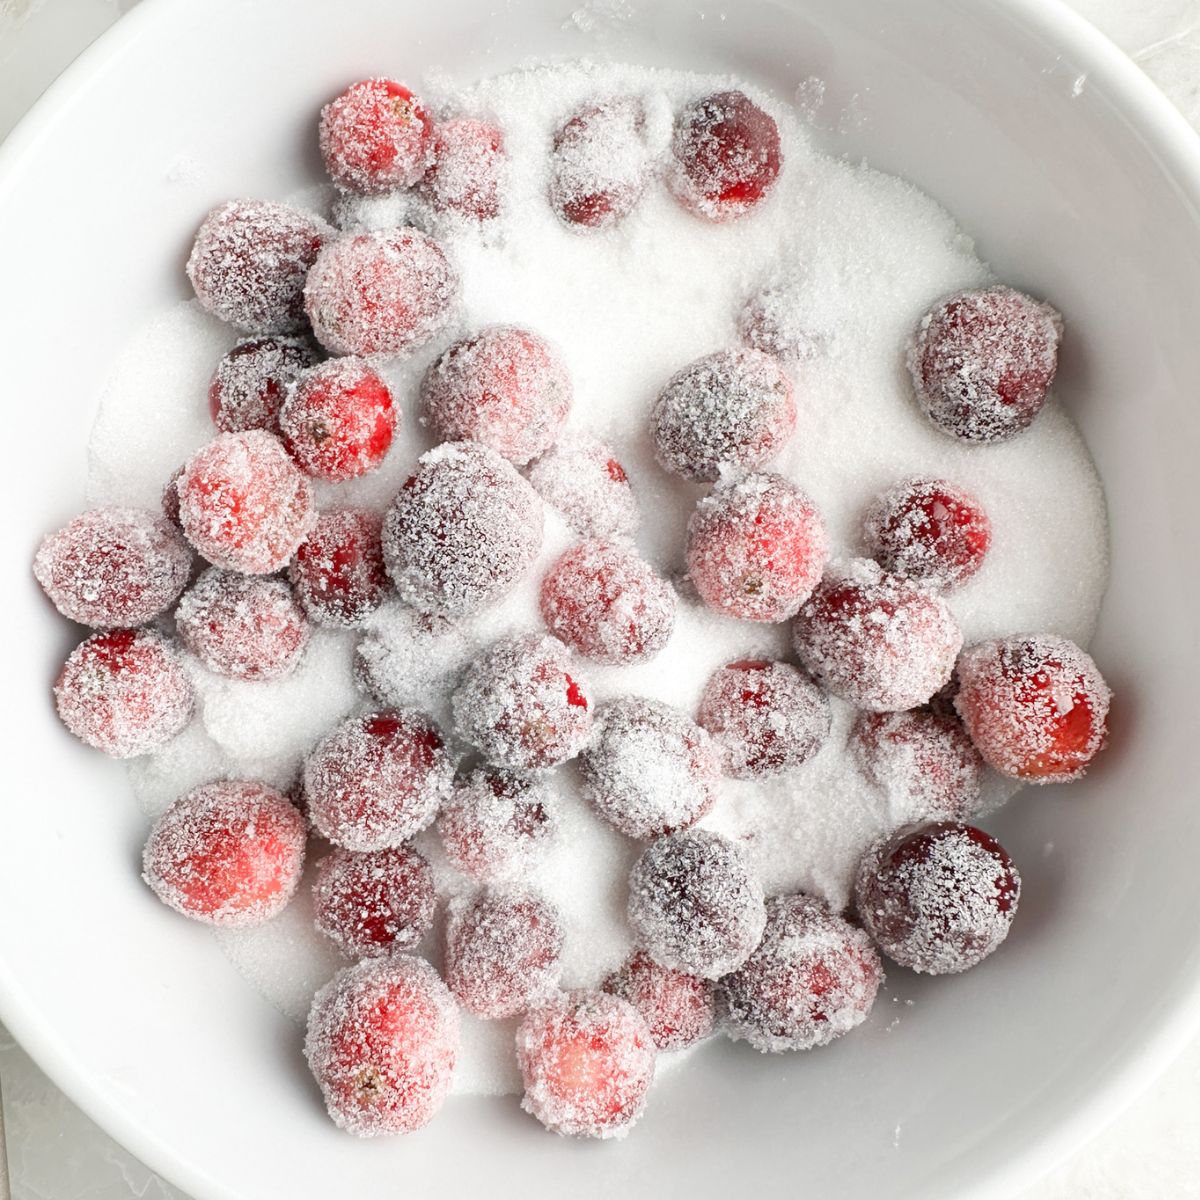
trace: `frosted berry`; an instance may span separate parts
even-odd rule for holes
[[[211,416],[219,431],[237,432],[249,429],[262,429],[278,433],[278,419],[288,388],[301,372],[315,364],[317,356],[307,342],[295,338],[259,337],[240,342],[222,358],[210,382],[208,396]]]
[[[242,927],[260,924],[281,912],[297,889],[304,863],[307,829],[304,817],[284,795],[260,782],[226,780],[202,785],[175,801],[157,820],[146,843],[143,858],[144,880],[165,904],[186,916],[213,925]]]
[[[422,456],[413,475],[402,487],[385,517],[383,529],[384,560],[402,600],[424,611],[454,617],[472,615],[503,597],[533,564],[542,544],[543,513],[540,499],[529,484],[496,452],[472,442],[444,444]]]
[[[795,429],[796,415],[792,384],[774,359],[754,349],[727,350],[701,357],[675,374],[663,388],[651,413],[650,429],[657,459],[664,468],[688,480],[715,481],[724,467],[758,468],[777,454]]]
[[[419,612],[392,599],[368,618],[367,628],[355,648],[353,666],[356,683],[361,691],[384,707],[404,707],[421,704],[430,694],[445,694],[472,653],[472,648],[461,627],[440,616]]]
[[[148,630],[117,629],[93,635],[74,649],[62,669],[53,687],[57,712],[69,731],[85,743],[115,758],[126,758],[148,753],[165,744],[190,721],[194,705],[194,691],[175,654],[163,638]]]
[[[808,308],[804,291],[795,280],[786,279],[769,283],[749,298],[738,317],[738,331],[743,345],[772,356],[791,367],[818,357],[828,349],[830,333]]]
[[[958,293],[941,301],[923,316],[909,350],[908,364],[918,402],[932,422],[946,433],[971,442],[995,442],[1010,438],[1029,425],[1041,409],[1056,371],[1058,347],[1062,332],[1062,319],[1053,308],[1011,288],[998,286]]]
[[[455,868],[467,876],[484,882],[508,879],[525,872],[545,850],[555,831],[551,790],[542,777],[501,768],[487,767],[475,771],[457,784],[438,817],[437,827],[447,859]]]
[[[761,939],[766,920],[763,890],[740,848],[722,835],[705,830],[692,829],[653,841],[635,864],[630,874],[628,912],[631,927],[643,948],[660,964],[715,980],[737,969],[749,956]]]
[[[549,196],[552,207],[565,222],[576,227],[603,229],[616,225],[628,215],[642,197],[650,177],[650,157],[646,134],[646,116],[641,100],[632,96],[620,96],[586,104],[574,112],[555,133],[551,154]]]
[[[303,777],[310,818],[316,830],[329,840],[349,850],[372,851],[399,846],[433,822],[452,780],[453,764],[438,730],[424,715],[410,711],[386,710],[346,719],[320,742],[306,758]]]
[[[289,569],[289,577],[301,606],[313,620],[322,625],[356,627],[378,608],[391,586],[383,561],[380,515],[367,510],[345,509],[320,514],[312,531],[297,550]]]
[[[631,549],[604,540],[589,540],[569,548],[552,566],[540,585],[539,602],[542,617],[550,631],[582,656],[604,664],[626,664],[649,660],[667,644],[675,624],[676,602],[674,589]]]
[[[877,843],[864,855],[856,881],[855,902],[859,918],[882,951],[896,962],[915,971],[938,975],[956,973],[974,966],[998,948],[1007,935],[1017,909],[1021,879],[1007,852],[988,833],[969,825],[943,822],[905,827]]]
[[[377,194],[410,187],[421,179],[433,155],[433,123],[418,100],[406,87],[389,79],[373,78],[353,84],[321,110],[318,144],[331,180],[341,188],[360,193]]]
[[[822,516],[804,492],[779,475],[763,473],[720,484],[699,503],[690,520],[687,533],[687,564],[690,578],[706,606],[731,617],[762,622],[782,622],[795,614],[817,585],[829,554]]]
[[[715,1020],[714,986],[710,981],[660,965],[644,952],[636,951],[620,968],[605,980],[602,990],[630,1002],[645,1019],[656,1047],[661,1051],[681,1049],[708,1037],[713,1032]]]
[[[261,429],[221,435],[195,452],[185,465],[177,485],[182,529],[190,542],[208,561],[224,569],[252,574],[270,574],[284,567],[316,522],[311,485],[277,438]]]
[[[779,133],[775,120],[738,90],[711,94],[688,105],[677,117],[671,148],[674,162],[667,180],[679,201],[699,215],[715,221],[730,220],[750,212],[769,193],[779,174],[782,163]]]
[[[728,1033],[735,1040],[743,1040],[762,1052],[801,1051],[826,1044],[860,1025],[870,1013],[883,977],[882,962],[866,934],[813,897],[796,894],[773,897],[766,902],[767,919],[762,941],[740,968],[720,981],[726,1004]]]
[[[924,704],[949,680],[963,637],[946,603],[938,596],[901,577],[886,573],[871,560],[855,559],[832,566],[798,615],[793,629],[795,649],[802,664],[827,691],[858,707],[875,711],[903,710]]]
[[[530,633],[498,641],[477,656],[467,668],[451,699],[456,734],[481,752],[486,761],[495,765],[533,769],[551,767],[576,756],[588,741],[592,726],[592,707],[587,686],[571,668],[566,647],[554,638]]]
[[[336,849],[319,861],[313,891],[316,928],[349,957],[366,958],[415,949],[433,923],[436,901],[433,873],[426,859],[409,845],[362,853]]]
[[[303,328],[305,318],[303,295],[306,277],[324,244],[333,236],[333,230],[317,216],[282,204],[253,200],[236,200],[220,206],[208,214],[198,231],[186,268],[200,304],[212,314],[246,332],[258,335],[295,332]]]
[[[454,343],[429,367],[421,387],[422,416],[442,441],[472,440],[487,446],[520,467],[552,446],[571,408],[572,388],[566,369],[550,346],[538,334],[513,326],[496,325]]]
[[[460,1041],[460,1024],[457,1006],[434,969],[426,961],[401,953],[386,958],[367,960],[342,970],[315,995],[306,1026],[305,1056],[323,1094],[330,1117],[341,1128],[359,1137],[412,1132],[427,1124],[442,1106],[451,1088]]]
[[[1080,778],[1105,743],[1111,692],[1090,656],[1067,638],[1045,635],[1021,635],[976,644],[965,650],[958,661],[959,690],[954,702],[970,737],[988,764],[1003,774],[1039,784]]]
[[[581,760],[584,795],[609,823],[629,837],[648,839],[689,827],[707,814],[715,803],[720,764],[716,748],[706,732],[684,713],[660,701],[628,696],[607,703],[600,712],[596,734]]]
[[[831,717],[829,703],[824,693],[792,665],[778,661],[740,660],[719,668],[710,678],[701,697],[698,720],[716,742],[725,771],[734,778],[755,778],[785,772],[801,765],[818,752],[829,736]]]
[[[501,208],[501,178],[504,166],[503,135],[495,126],[473,118],[456,118],[437,124],[434,136],[433,161],[420,185],[421,193],[435,211],[474,221],[488,221],[498,216]]]
[[[182,465],[172,475],[165,485],[161,494],[161,506],[162,514],[175,531],[182,533],[178,485],[183,473]]]
[[[550,905],[532,893],[520,891],[485,891],[472,898],[458,897],[449,904],[445,941],[445,978],[450,991],[465,1008],[486,1020],[515,1016],[556,988],[563,937],[558,915]]]
[[[621,998],[598,991],[572,991],[553,996],[529,1011],[517,1031],[517,1057],[524,1084],[522,1107],[550,1130],[564,1135],[606,1139],[624,1137],[644,1111],[645,1099],[654,1076],[656,1050],[650,1030],[638,1010]]]
[[[332,354],[396,356],[410,353],[433,338],[446,324],[458,299],[459,281],[439,244],[417,229],[405,227],[369,233],[346,235],[326,245],[309,272],[304,293],[304,303],[316,337]]]
[[[577,436],[556,444],[533,464],[528,479],[545,502],[556,509],[574,531],[584,538],[631,537],[641,521],[637,500],[625,470],[608,444],[586,436]]]
[[[76,516],[65,527],[44,537],[32,563],[35,577],[60,613],[70,619],[92,627],[134,626],[146,623],[170,607],[186,585],[192,565],[192,551],[166,519],[152,512],[133,508],[97,508]]]
[[[869,553],[885,570],[937,589],[960,586],[979,571],[990,545],[990,521],[977,500],[964,490],[948,482],[935,479],[913,479],[897,485],[880,495],[869,509],[863,526]]]

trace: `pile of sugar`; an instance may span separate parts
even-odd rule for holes
[[[823,513],[835,555],[861,554],[861,514],[878,491],[909,475],[941,474],[974,492],[992,519],[993,545],[980,574],[947,599],[968,641],[1018,631],[1053,631],[1087,644],[1107,579],[1103,496],[1086,449],[1068,417],[1053,400],[1026,433],[1005,444],[981,447],[958,443],[932,428],[911,397],[904,370],[904,347],[923,310],[942,295],[992,278],[939,205],[899,179],[818,153],[796,113],[752,92],[779,120],[785,164],[775,193],[749,218],[722,227],[689,216],[656,182],[618,229],[588,236],[563,226],[546,203],[547,153],[555,127],[580,103],[614,92],[643,95],[657,154],[667,146],[671,113],[693,98],[737,81],[606,65],[573,64],[508,74],[459,93],[424,91],[435,107],[494,120],[505,132],[505,211],[485,228],[432,227],[464,281],[460,322],[411,358],[385,367],[405,415],[384,468],[356,482],[315,486],[320,504],[386,506],[431,440],[417,420],[416,390],[423,371],[453,338],[492,322],[527,325],[555,345],[570,371],[576,398],[566,431],[606,438],[627,471],[642,508],[640,550],[681,589],[675,630],[666,648],[649,663],[623,668],[577,665],[599,701],[629,693],[666,701],[692,714],[711,671],[738,657],[790,657],[787,628],[732,621],[700,608],[682,578],[685,525],[705,486],[680,483],[655,464],[647,421],[657,393],[674,372],[703,354],[738,345],[738,321],[747,298],[767,284],[785,290],[812,336],[809,352],[795,361],[797,431],[772,467],[807,489]],[[293,677],[268,684],[216,678],[193,664],[199,698],[197,720],[166,748],[129,766],[135,794],[151,815],[193,785],[227,774],[290,787],[304,753],[343,715],[369,707],[353,684],[353,634],[318,629]],[[89,500],[156,507],[163,484],[192,450],[213,436],[204,393],[214,365],[236,336],[189,302],[160,315],[131,341],[107,385],[90,448]],[[834,700],[832,732],[823,750],[796,772],[766,783],[720,780],[715,810],[702,824],[742,840],[767,894],[804,888],[842,906],[861,848],[895,821],[884,793],[865,780],[845,746],[854,712]],[[641,847],[604,825],[582,799],[575,765],[552,772],[559,830],[530,883],[561,908],[565,932],[564,984],[594,985],[627,954],[626,876]],[[395,678],[443,724],[448,718],[444,680],[477,649],[502,635],[538,629],[536,583],[573,534],[549,507],[539,561],[504,602],[412,655],[402,653],[408,618],[388,604],[377,620],[393,627]],[[343,961],[313,930],[309,886],[281,917],[254,931],[218,934],[226,953],[257,989],[288,1014],[302,1021],[315,990]],[[485,1023],[464,1016],[464,1045],[454,1087],[461,1092],[518,1091],[510,1021]],[[417,840],[432,862],[443,899],[465,888],[431,832]],[[291,199],[325,213],[334,205],[328,188]],[[360,222],[395,215],[396,205],[352,206]],[[1009,789],[994,775],[986,786],[990,805],[1004,799]]]

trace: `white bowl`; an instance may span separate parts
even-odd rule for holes
[[[197,1197],[262,1200],[361,1195],[775,1195],[933,1197],[1008,1194],[1073,1147],[1153,1075],[1194,1023],[1200,1000],[1200,816],[1193,770],[1200,583],[1194,556],[1200,426],[1200,146],[1179,117],[1123,56],[1060,5],[1038,0],[962,4],[952,0],[750,0],[701,14],[691,0],[622,3],[574,0],[466,0],[432,5],[396,0],[147,0],[61,79],[0,154],[0,316],[5,424],[2,535],[6,751],[0,860],[0,1016],[57,1082],[119,1140]],[[406,1139],[359,1144],[326,1121],[299,1052],[299,1034],[238,977],[210,937],[150,902],[135,867],[145,829],[120,769],[69,740],[53,718],[48,684],[74,636],[36,591],[28,565],[39,535],[81,507],[85,441],[99,384],[122,341],[146,314],[188,293],[181,264],[201,210],[231,195],[280,196],[316,178],[314,119],[317,103],[355,77],[382,70],[414,78],[435,64],[468,79],[538,56],[583,55],[742,73],[787,95],[810,74],[827,80],[829,109],[851,111],[833,144],[915,181],[951,209],[1004,279],[1055,299],[1070,321],[1060,386],[1094,453],[1111,503],[1113,576],[1094,650],[1117,693],[1111,750],[1086,784],[1024,793],[995,824],[1025,874],[1022,913],[1005,953],[960,979],[905,982],[916,1003],[890,1033],[887,1014],[845,1042],[808,1055],[762,1058],[722,1043],[666,1079],[637,1134],[621,1145],[582,1145],[546,1135],[509,1100],[456,1100],[427,1130]],[[205,164],[203,179],[180,183],[185,157]]]

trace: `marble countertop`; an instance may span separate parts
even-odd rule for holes
[[[153,1174],[85,1117],[39,1070],[10,1036],[0,1027],[0,1071],[13,1200],[188,1200],[182,1193]],[[1182,1053],[1170,1069],[1104,1132],[1018,1200],[1200,1200],[1200,1038]],[[0,140],[66,65],[138,0],[0,0]],[[1200,0],[1070,0],[1074,7],[1106,33],[1137,62],[1200,130]]]

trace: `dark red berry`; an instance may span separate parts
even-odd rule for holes
[[[319,132],[320,149],[330,178],[341,188],[364,194],[378,194],[409,187],[421,180],[433,154],[433,123],[416,97],[406,87],[389,79],[371,78],[352,85],[322,109]]]
[[[315,364],[317,357],[306,341],[277,337],[259,337],[240,342],[221,359],[209,385],[208,397],[211,415],[216,427],[223,432],[237,432],[249,429],[263,429],[278,433],[278,417],[289,386],[303,370]]]
[[[708,980],[660,965],[644,952],[638,951],[604,981],[603,990],[630,1002],[645,1019],[658,1050],[675,1050],[689,1046],[711,1035],[715,1021],[714,985]]]
[[[297,550],[289,569],[289,577],[298,599],[309,616],[320,625],[358,627],[379,607],[391,586],[383,560],[380,515],[367,510],[345,509],[320,514],[313,530]]]

